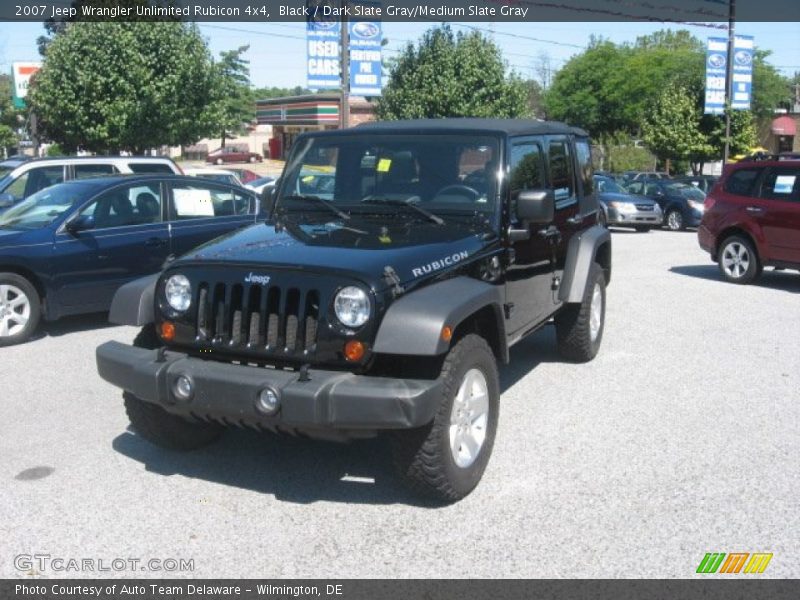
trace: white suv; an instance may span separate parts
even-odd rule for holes
[[[181,174],[181,170],[171,159],[162,157],[127,157],[94,156],[90,157],[68,157],[10,160],[0,163],[0,211],[47,187],[67,180],[121,174],[153,174],[170,173]]]

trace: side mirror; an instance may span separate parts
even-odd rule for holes
[[[520,192],[517,201],[517,216],[520,221],[536,224],[549,224],[554,220],[555,202],[555,196],[553,190],[527,190]]]
[[[7,208],[11,206],[15,203],[15,198],[12,194],[8,193],[2,193],[0,196],[0,209]]]
[[[95,219],[93,215],[81,215],[71,221],[66,226],[66,230],[73,234],[83,231],[94,229],[95,225]]]

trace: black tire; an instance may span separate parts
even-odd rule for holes
[[[14,345],[27,341],[35,332],[41,318],[41,300],[35,287],[25,278],[15,273],[0,273],[0,287],[3,291],[0,295],[0,347]],[[16,304],[22,300],[24,305]],[[25,319],[24,323],[20,322]]]
[[[555,321],[558,351],[565,359],[576,362],[588,362],[596,356],[602,341],[605,319],[606,297],[606,284],[604,271],[597,263],[593,263],[590,270],[586,288],[581,303],[570,304],[564,307],[555,317]],[[593,338],[591,325],[592,307],[594,293],[598,287],[601,301],[599,328]]]
[[[482,477],[491,454],[495,437],[498,419],[500,389],[496,360],[487,342],[479,335],[471,334],[461,339],[452,347],[444,361],[440,376],[444,384],[441,402],[432,422],[426,426],[412,430],[393,432],[390,439],[395,465],[400,476],[415,493],[443,503],[451,503],[462,499],[474,489]],[[456,462],[450,440],[454,401],[467,373],[476,368],[483,375],[488,397],[488,414],[485,425],[485,436],[471,464],[460,467]]]
[[[762,273],[762,266],[757,253],[752,243],[745,237],[734,235],[728,237],[720,244],[718,254],[718,265],[723,278],[728,282],[745,285],[753,282]]]
[[[258,160],[256,156],[252,156],[249,158],[249,162],[251,163],[255,163]]]
[[[685,221],[680,210],[674,209],[670,209],[665,216],[664,225],[671,231],[681,231],[685,230]]]
[[[649,226],[636,226],[635,229],[638,232],[642,233],[646,233],[650,231],[651,227]]]
[[[217,158],[215,162],[216,165],[222,165],[224,164],[224,160],[221,158]]]
[[[127,392],[123,392],[124,404],[131,424],[138,434],[155,445],[172,450],[192,450],[211,444],[219,438],[224,429],[219,424],[188,421],[178,416],[169,413],[157,405],[146,402]],[[163,345],[156,333],[155,324],[148,324],[141,330],[134,340],[133,345],[140,348],[155,349]]]
[[[191,422],[180,417],[169,413],[157,405],[143,401],[129,392],[124,392],[123,397],[126,411],[133,429],[146,440],[160,447],[172,450],[184,451],[197,449],[209,445],[218,439],[223,431],[223,427],[215,423]]]

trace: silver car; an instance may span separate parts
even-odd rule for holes
[[[647,197],[631,194],[609,177],[595,176],[594,181],[600,210],[599,221],[604,226],[632,227],[639,231],[645,232],[653,228],[660,227],[663,221],[663,214],[661,209],[655,201]]]

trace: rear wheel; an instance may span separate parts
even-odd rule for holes
[[[749,240],[740,236],[732,236],[725,239],[720,247],[718,264],[723,277],[730,282],[740,284],[749,284],[761,274],[761,267],[755,249]]]
[[[391,439],[395,463],[401,477],[417,493],[447,503],[458,501],[470,493],[480,481],[491,454],[497,428],[499,405],[499,380],[495,357],[485,340],[478,335],[470,334],[461,339],[449,352],[444,362],[440,376],[444,384],[441,402],[432,424],[413,430],[393,432]]]
[[[37,290],[27,279],[14,273],[0,273],[0,346],[8,346],[20,343],[29,339],[37,327],[41,316],[41,302]]]

